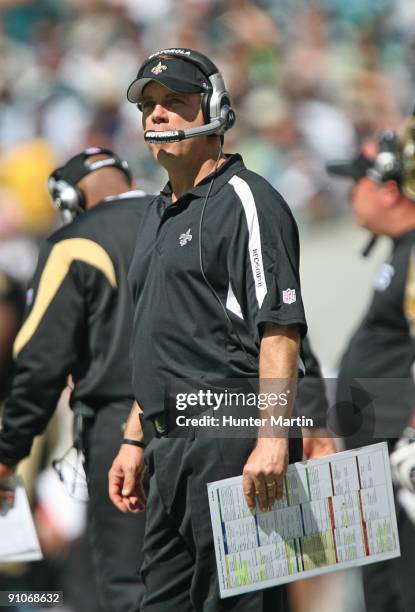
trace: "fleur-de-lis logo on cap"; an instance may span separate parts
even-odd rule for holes
[[[159,63],[151,69],[151,72],[156,75],[157,75],[166,70],[167,70],[167,66],[162,64],[160,60]]]

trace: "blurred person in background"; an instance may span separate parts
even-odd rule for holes
[[[12,351],[14,340],[22,323],[25,303],[24,294],[25,283],[34,272],[33,262],[37,256],[36,242],[28,238],[24,235],[25,218],[19,197],[12,190],[3,188],[0,191],[0,426],[3,403],[9,393],[14,370]],[[23,479],[30,503],[35,503],[35,478],[39,471],[46,447],[53,436],[53,426],[48,429],[48,435],[38,439],[29,458],[20,463],[18,473]],[[29,590],[31,571],[35,566],[38,570],[40,564],[20,563],[0,563],[0,590]],[[50,585],[55,584],[50,579]]]
[[[308,459],[312,459],[331,454],[336,452],[336,445],[334,440],[327,427],[329,406],[327,396],[327,392],[321,370],[319,361],[312,347],[308,336],[301,341],[301,355],[304,362],[305,370],[305,375],[298,386],[294,409],[294,413],[299,416],[304,416],[313,420],[313,428],[302,427],[303,441],[303,450],[304,458]]]
[[[106,475],[122,439],[122,427],[129,413],[132,395],[128,354],[132,313],[126,275],[141,218],[151,198],[140,191],[128,191],[134,185],[128,164],[108,148],[90,148],[76,155],[51,175],[49,186],[54,203],[71,222],[47,238],[42,245],[35,275],[26,296],[26,318],[14,344],[15,373],[9,395],[5,403],[0,434],[0,481],[4,484],[19,462],[30,453],[34,438],[43,431],[54,413],[60,395],[70,374],[75,384],[69,401],[74,414],[74,444],[78,452],[84,451],[90,501],[89,508],[91,544],[102,608],[113,612],[138,610],[141,588],[138,569],[141,564],[141,549],[144,520],[142,516],[123,516],[111,504],[107,496]]]
[[[2,405],[9,392],[13,374],[13,343],[23,320],[24,306],[24,293],[21,285],[5,273],[0,270],[0,424],[1,426]],[[0,569],[0,585],[4,586],[4,574],[2,569]],[[3,494],[6,499],[12,500],[12,498],[7,490]],[[1,485],[0,487],[0,505],[2,496]]]
[[[391,455],[392,476],[394,484],[397,488],[397,498],[401,506],[405,509],[415,528],[415,411],[413,411],[406,426]]]
[[[12,346],[22,321],[24,306],[24,295],[21,286],[9,276],[0,270],[0,405],[4,400],[9,390],[13,369]]]
[[[349,161],[329,164],[328,169],[333,173],[354,179],[355,183],[351,197],[352,207],[358,224],[376,236],[386,236],[392,240],[392,251],[388,260],[381,268],[375,281],[373,297],[365,315],[350,339],[341,360],[338,378],[336,409],[331,426],[332,430],[343,436],[347,448],[354,448],[386,439],[392,449],[408,421],[415,402],[415,389],[412,374],[415,357],[415,120],[411,119],[401,137],[391,131],[382,132],[377,139],[366,142],[357,156]],[[413,578],[413,568],[415,561],[415,529],[403,507],[398,502],[396,507],[401,550],[401,558],[362,567],[367,612],[411,612],[415,607],[415,584]],[[368,385],[369,393],[365,392],[365,379]],[[373,383],[374,395],[369,394]]]

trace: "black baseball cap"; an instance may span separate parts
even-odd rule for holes
[[[59,167],[52,173],[50,178],[56,181],[61,179],[74,187],[83,178],[89,174],[104,167],[115,167],[122,171],[126,176],[129,182],[132,183],[132,176],[127,162],[121,158],[109,148],[101,147],[90,147],[69,159],[64,165]],[[107,158],[88,163],[88,158],[97,155],[107,155]]]
[[[191,61],[177,57],[173,57],[156,54],[154,58],[146,61],[139,70],[136,78],[130,85],[127,92],[127,97],[130,102],[135,103],[139,103],[144,89],[147,84],[152,81],[156,81],[174,91],[182,93],[200,93],[209,91],[210,87],[210,83],[208,77]]]
[[[326,164],[326,168],[329,173],[348,178],[350,178],[356,181],[366,176],[367,176],[368,170],[373,167],[373,161],[366,157],[363,153],[360,153],[350,160],[342,160],[330,162]]]

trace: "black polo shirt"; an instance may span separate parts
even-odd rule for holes
[[[374,394],[375,415],[379,432],[384,424],[386,433],[397,437],[408,421],[409,416],[415,405],[415,390],[413,382],[413,366],[415,358],[415,231],[409,231],[393,240],[392,252],[388,260],[381,267],[374,284],[374,291],[368,310],[352,336],[342,357],[339,372],[338,399],[342,399],[349,387],[354,385],[355,379],[361,379],[362,385]],[[368,403],[366,397],[362,395],[362,402]]]
[[[240,155],[231,155],[221,167],[172,204],[169,184],[151,204],[140,227],[129,276],[135,307],[132,347],[133,389],[147,419],[163,411],[166,387],[172,379],[188,378],[202,381],[257,376],[261,325],[266,322],[284,325],[297,325],[305,335],[306,324],[299,283],[299,244],[297,227],[289,208],[279,193],[264,178],[246,169]]]

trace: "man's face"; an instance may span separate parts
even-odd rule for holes
[[[377,183],[372,177],[365,176],[356,181],[351,197],[353,210],[357,221],[360,226],[374,233],[379,232],[379,222],[382,217],[382,209],[381,205],[382,191],[382,184]],[[369,139],[362,144],[361,153],[369,160],[374,161],[378,152],[378,145],[375,139]]]
[[[158,131],[187,129],[204,125],[204,120],[201,105],[201,96],[197,93],[184,93],[174,92],[157,82],[152,81],[145,88],[140,101],[143,113],[142,119],[144,130],[151,130]],[[205,138],[194,138],[178,142],[153,144],[148,145],[155,159],[163,165],[167,165],[175,158],[187,157],[195,155],[200,147],[204,147]]]

